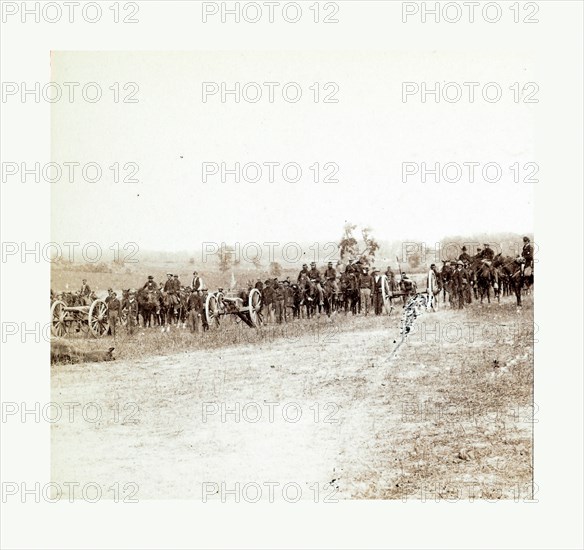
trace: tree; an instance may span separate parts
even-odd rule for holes
[[[409,265],[411,269],[416,269],[420,264],[421,259],[419,253],[414,253],[409,255],[407,260]]]
[[[219,262],[219,270],[223,273],[227,272],[231,268],[235,251],[233,248],[226,245],[222,243],[221,247],[216,254],[217,254]]]
[[[282,269],[281,265],[277,262],[271,262],[269,268],[270,275],[273,277],[279,277],[282,273]]]
[[[357,240],[354,235],[357,225],[347,222],[343,229],[343,234],[339,244],[340,257],[344,261],[351,259],[357,259],[366,264],[372,263],[375,257],[375,254],[380,246],[371,234],[372,229],[366,226],[361,229],[361,241]]]

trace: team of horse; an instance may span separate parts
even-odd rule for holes
[[[515,295],[518,307],[522,305],[522,295],[529,293],[533,284],[533,270],[531,266],[526,267],[523,259],[510,257],[497,254],[490,262],[477,257],[473,258],[467,270],[470,279],[469,283],[474,295],[475,300],[479,300],[483,304],[485,297],[489,304],[492,296],[500,303],[501,296]],[[449,283],[454,269],[449,267],[444,267],[440,275],[443,291],[444,300],[446,300],[446,293],[450,291]]]

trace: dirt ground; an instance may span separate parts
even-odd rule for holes
[[[440,304],[439,312],[420,315],[411,334],[390,360],[391,353],[400,343],[399,327],[400,311],[389,317],[325,317],[309,327],[298,320],[288,335],[266,338],[253,334],[249,343],[242,340],[164,355],[152,353],[153,347],[143,344],[148,353],[134,353],[128,346],[115,362],[56,365],[52,366],[52,400],[63,408],[63,417],[52,425],[52,481],[100,484],[105,498],[155,499],[292,500],[298,498],[322,501],[349,499],[531,499],[533,405],[533,308],[530,296],[522,309],[516,308],[509,297],[500,304],[476,305],[460,313]],[[161,339],[173,336],[152,331],[155,347],[166,352]],[[139,334],[133,349],[142,346]]]

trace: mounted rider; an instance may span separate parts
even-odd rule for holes
[[[146,290],[148,292],[153,292],[157,290],[158,288],[155,282],[154,281],[154,277],[150,275],[149,274],[147,282],[143,285],[142,290]]]
[[[319,304],[322,305],[324,304],[324,293],[321,282],[321,275],[320,271],[316,268],[316,262],[311,262],[311,268],[308,273],[308,276],[311,281],[315,283],[318,292],[319,298]]]
[[[333,288],[333,291],[336,295],[339,291],[337,280],[337,274],[336,270],[333,266],[333,262],[328,262],[328,264],[324,274],[325,280],[330,281]]]
[[[530,267],[533,271],[533,252],[534,250],[529,238],[524,235],[523,240],[522,256],[525,261],[524,269]]]

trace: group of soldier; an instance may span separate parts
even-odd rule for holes
[[[461,309],[472,302],[473,290],[476,299],[476,273],[472,266],[484,264],[490,268],[496,256],[495,252],[488,243],[483,243],[484,248],[477,248],[477,253],[472,257],[465,246],[462,247],[461,253],[456,261],[443,261],[442,270],[438,272],[435,264],[432,264],[427,278],[427,291],[430,297],[431,305],[435,307],[439,295],[442,290],[445,303],[447,291],[451,307]],[[521,275],[528,269],[533,270],[533,259],[534,249],[529,237],[525,236],[523,240],[523,247],[521,253],[515,258],[515,262]],[[501,293],[500,282],[494,281],[494,289],[497,294]]]
[[[330,261],[321,273],[315,262],[304,264],[295,280],[272,278],[248,283],[247,293],[254,287],[261,293],[261,313],[264,323],[285,323],[291,319],[301,317],[303,304],[310,317],[310,311],[331,313],[331,308],[355,314],[383,314],[385,305],[384,294],[390,298],[401,297],[404,305],[409,297],[417,292],[417,284],[402,271],[398,280],[390,265],[383,274],[375,267],[369,267],[366,261],[350,259],[346,266],[339,262],[335,266]],[[198,272],[194,270],[190,286],[183,286],[177,274],[168,273],[166,282],[157,284],[152,275],[139,290],[134,289],[124,292],[121,299],[110,287],[106,300],[111,334],[115,336],[122,314],[131,334],[137,324],[140,311],[139,293],[155,293],[166,298],[166,307],[177,316],[180,309],[183,322],[188,323],[193,331],[206,330],[209,326],[206,318],[205,303],[208,292]],[[451,307],[461,309],[472,302],[473,286],[476,282],[471,264],[476,265],[477,261],[490,265],[495,257],[495,251],[486,243],[472,257],[464,245],[457,261],[444,261],[440,272],[435,264],[431,265],[425,281],[429,309],[436,310],[439,296],[443,292],[443,301],[447,302],[446,293]],[[516,259],[522,269],[533,268],[533,246],[528,237],[524,237],[523,251]],[[84,278],[78,295],[85,298],[94,295]],[[159,323],[169,329],[172,320],[160,318]]]

